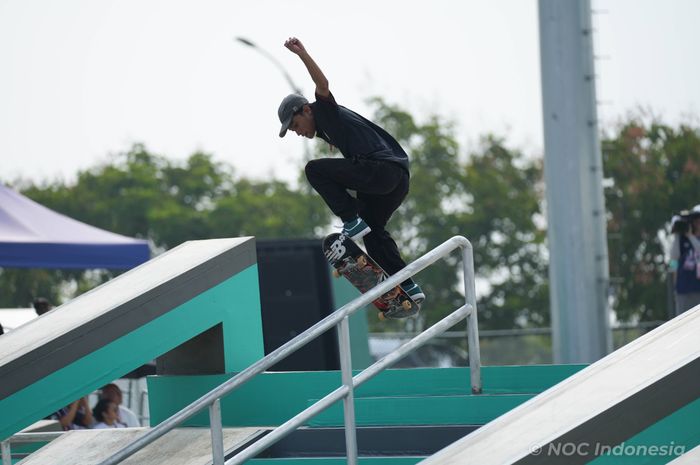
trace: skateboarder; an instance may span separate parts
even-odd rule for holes
[[[344,224],[342,233],[354,240],[363,238],[368,253],[390,276],[406,266],[400,255],[396,244],[385,228],[389,219],[405,198],[409,190],[409,164],[407,154],[393,137],[380,127],[356,113],[338,104],[330,91],[327,79],[298,38],[290,38],[284,43],[285,47],[298,56],[306,67],[315,85],[315,102],[311,103],[301,95],[291,94],[284,98],[277,113],[281,123],[280,137],[284,137],[288,129],[307,138],[320,137],[341,152],[344,158],[323,158],[310,161],[305,168],[307,178],[312,187],[318,192],[335,215],[341,218]],[[400,284],[417,304],[425,300],[425,295],[419,286],[410,278]],[[357,199],[351,196],[347,190],[357,191]]]

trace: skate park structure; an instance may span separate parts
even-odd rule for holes
[[[588,367],[573,365],[482,367],[480,392],[474,389],[471,368],[385,370],[355,390],[354,402],[358,463],[517,463],[538,463],[544,459],[533,453],[532,447],[556,449],[556,444],[594,444],[603,446],[675,446],[675,451],[690,450],[700,443],[700,437],[693,425],[700,412],[700,403],[697,399],[700,312],[694,309]],[[161,424],[211,390],[263,360],[254,238],[190,241],[14,331],[0,340],[0,355],[3,386],[1,433],[6,440],[24,427],[156,356],[167,372],[149,379],[152,425]],[[344,381],[339,371],[263,372],[220,400],[221,443],[227,461],[306,408],[311,407]],[[323,458],[325,463],[346,463],[345,412],[338,401],[251,459],[251,463],[300,464]],[[211,417],[204,409],[121,463],[141,463],[139,457],[163,457],[163,463],[212,463],[209,429]],[[93,431],[71,431],[24,459],[26,464],[43,463],[50,457],[56,464],[65,453],[73,463],[99,463],[147,433],[148,429],[96,441]],[[604,463],[616,456],[550,454],[545,463]],[[677,456],[641,455],[626,463],[657,463]],[[76,459],[84,447],[86,462]]]
[[[700,308],[694,309],[604,358],[608,337],[605,318],[606,252],[601,229],[605,206],[599,204],[601,174],[597,151],[595,101],[591,53],[567,54],[564,46],[590,46],[590,21],[584,21],[591,4],[571,2],[574,23],[560,30],[577,36],[569,42],[543,27],[541,36],[549,42],[548,67],[572,71],[558,78],[560,83],[578,82],[588,87],[571,99],[572,90],[545,83],[545,125],[550,134],[547,151],[565,141],[582,150],[569,160],[564,146],[561,170],[547,168],[561,180],[562,195],[548,189],[550,199],[566,199],[557,209],[553,201],[548,217],[552,225],[553,263],[553,306],[560,310],[565,302],[576,309],[555,318],[560,344],[568,345],[564,361],[576,361],[581,353],[594,364],[505,367],[483,367],[476,391],[473,368],[386,370],[357,388],[351,401],[356,431],[350,434],[341,399],[245,462],[281,465],[324,463],[400,464],[619,463],[641,464],[696,463],[700,438],[696,422],[700,415],[698,372]],[[152,425],[162,425],[206,395],[263,360],[258,287],[252,238],[188,243],[70,303],[0,341],[1,406],[0,436],[6,461],[13,436],[23,427],[156,356],[165,371],[149,380]],[[338,385],[351,386],[354,382],[337,371],[318,372],[262,372],[249,382],[184,420],[179,426],[125,458],[121,463],[233,463],[246,446],[255,446],[300,412],[313,407]],[[25,459],[24,463],[103,463],[150,432],[145,430],[113,433],[99,440],[92,431],[71,431]],[[540,1],[541,24],[555,25],[565,2]],[[568,135],[556,140],[557,121],[562,121]],[[479,341],[471,340],[470,361],[474,360]],[[349,450],[348,434],[354,438],[356,450]],[[579,57],[580,63],[565,62],[569,57]],[[552,78],[543,64],[543,76]],[[581,247],[572,254],[571,243]]]

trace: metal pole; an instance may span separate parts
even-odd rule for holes
[[[609,280],[601,149],[599,143],[590,5],[590,0],[539,0],[539,17],[544,143],[544,167],[548,226],[550,310],[552,318],[554,359],[556,363],[592,363],[611,351],[607,288]]]
[[[340,355],[340,361],[343,385],[348,388],[348,392],[344,399],[344,416],[346,447],[347,465],[357,465],[357,451],[355,414],[354,405],[354,387],[352,371],[349,322],[347,315],[340,323],[338,328],[339,336],[338,340]]]
[[[224,465],[239,465],[254,457],[282,438],[289,434],[308,420],[348,395],[349,391],[347,385],[343,385],[321,399],[256,442],[227,461]],[[401,359],[407,354],[437,335],[442,333],[464,318],[473,309],[469,306],[465,305],[449,315],[394,351],[353,377],[353,382],[356,387],[361,385]]]
[[[235,40],[255,50],[272,62],[278,69],[283,75],[285,79],[290,86],[294,92],[301,95],[303,91],[296,84],[292,79],[290,75],[278,60],[271,54],[265,50],[258,46],[253,42],[245,38],[241,37],[236,37]]]
[[[463,276],[466,305],[473,308],[467,318],[467,337],[470,371],[471,389],[473,394],[480,394],[482,391],[480,368],[481,364],[479,343],[478,324],[476,305],[475,278],[472,249],[464,246],[462,250]]]
[[[2,441],[0,444],[2,460],[2,465],[12,465],[10,442],[9,439],[8,440]]]
[[[271,54],[258,46],[253,42],[248,39],[241,37],[236,37],[235,40],[255,50],[265,57],[275,65],[282,74],[285,79],[294,93],[301,95],[303,95],[303,91],[293,80],[282,64]],[[309,144],[309,139],[305,138],[303,139],[304,163],[308,162],[311,158],[311,150]]]
[[[220,399],[216,399],[209,407],[210,426],[211,433],[213,465],[224,465],[224,458],[223,435]]]

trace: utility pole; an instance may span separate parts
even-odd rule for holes
[[[545,156],[545,172],[549,250],[550,254],[549,274],[554,358],[556,363],[591,363],[611,352],[608,294],[609,280],[605,206],[602,184],[603,174],[598,128],[590,0],[539,0],[539,17]]]

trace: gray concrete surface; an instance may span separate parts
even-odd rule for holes
[[[698,446],[689,451],[677,458],[668,463],[667,465],[696,465],[700,464],[700,446]]]
[[[700,305],[625,346],[421,462],[422,465],[450,465],[561,464],[572,465],[586,463],[596,458],[592,453],[603,446],[614,446],[628,439],[682,407],[700,397]],[[580,448],[578,452],[570,448]]]
[[[43,447],[20,462],[19,465],[95,465],[124,447],[147,431],[145,428],[127,428],[121,429],[86,430],[71,431]],[[172,431],[124,461],[121,465],[206,465],[211,463],[211,444],[209,428],[181,428]],[[234,450],[263,430],[256,428],[230,428],[223,431],[225,452]]]
[[[4,335],[0,341],[0,399],[7,397],[42,378],[155,319],[217,284],[256,263],[255,239],[251,237],[189,241],[100,286]]]

